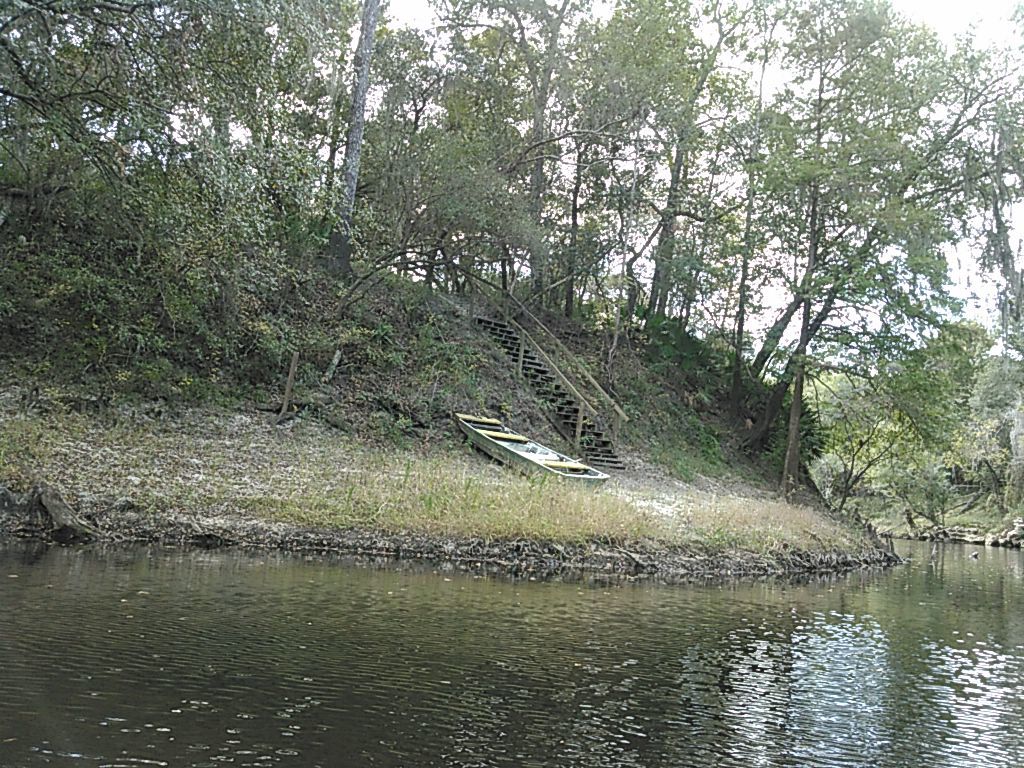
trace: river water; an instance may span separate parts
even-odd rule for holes
[[[417,570],[355,566],[329,558],[235,552],[124,548],[62,549],[0,544],[0,766],[565,766],[1020,766],[1024,761],[1024,562],[1019,552],[947,546],[930,562],[928,549],[908,544],[912,565],[802,584],[783,581],[684,586],[530,583]]]

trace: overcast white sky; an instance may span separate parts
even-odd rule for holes
[[[894,6],[911,19],[931,25],[945,40],[950,40],[973,25],[981,39],[996,42],[1005,42],[1009,40],[1011,32],[1010,18],[1017,3],[1013,0],[892,0]],[[432,23],[433,13],[426,0],[389,0],[390,15],[401,23],[421,28],[429,27]],[[599,5],[611,5],[607,0]]]
[[[931,25],[947,42],[973,25],[980,40],[997,43],[1009,43],[1013,35],[1012,17],[1016,2],[1009,0],[893,0],[894,7],[913,20]]]

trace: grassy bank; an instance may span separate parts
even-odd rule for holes
[[[872,546],[861,533],[835,522],[811,507],[789,505],[759,488],[685,485],[641,464],[598,489],[526,479],[492,463],[454,439],[418,449],[384,449],[347,436],[322,422],[302,419],[276,428],[264,414],[223,409],[191,408],[170,415],[137,409],[84,414],[58,409],[42,412],[30,409],[12,414],[9,407],[0,425],[0,485],[22,491],[43,480],[57,488],[72,506],[88,516],[126,499],[148,516],[187,516],[198,523],[230,517],[330,531],[347,530],[488,541],[528,540],[575,546],[593,542],[644,552],[687,550],[721,558],[735,552],[769,557],[788,552],[871,554]]]

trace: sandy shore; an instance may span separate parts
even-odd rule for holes
[[[457,440],[397,449],[357,443],[335,429],[309,418],[276,428],[258,411],[190,409],[170,414],[145,408],[117,412],[79,413],[56,409],[10,411],[0,421],[0,481],[8,501],[0,506],[0,535],[50,538],[55,526],[30,505],[33,490],[45,485],[60,495],[88,527],[92,539],[198,546],[231,546],[342,553],[375,558],[411,558],[458,568],[543,578],[571,573],[683,579],[695,577],[836,571],[898,562],[889,550],[864,531],[831,519],[812,505],[789,505],[770,490],[731,478],[704,478],[684,484],[637,457],[627,457],[628,468],[597,491],[528,481],[472,452]]]

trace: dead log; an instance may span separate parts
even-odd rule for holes
[[[0,530],[18,535],[32,536],[65,544],[87,542],[102,536],[102,532],[82,517],[64,501],[59,492],[45,484],[40,484],[26,494],[18,494],[0,486]]]

